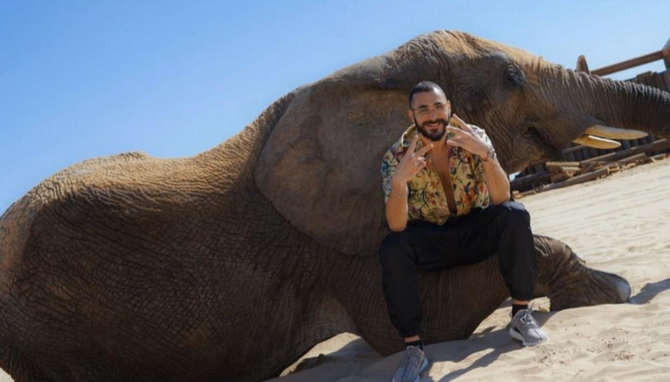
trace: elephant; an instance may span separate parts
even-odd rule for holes
[[[342,69],[317,82],[299,87],[277,100],[235,136],[205,152],[186,158],[162,159],[136,152],[85,160],[48,177],[9,207],[0,220],[0,366],[19,381],[259,381],[276,375],[316,344],[344,331],[358,334],[383,356],[402,350],[403,343],[390,321],[382,291],[378,247],[387,232],[379,169],[383,154],[408,125],[405,114],[408,89],[423,79],[441,85],[457,114],[466,121],[484,128],[495,146],[501,164],[508,173],[519,171],[532,161],[555,157],[568,142],[597,135],[615,139],[631,128],[664,137],[670,136],[670,94],[634,83],[610,80],[566,69],[523,50],[458,31],[435,31],[415,38],[389,52]],[[494,256],[477,264],[418,275],[423,314],[422,337],[427,344],[465,338],[509,296]],[[622,277],[587,267],[565,242],[538,235],[534,236],[538,269],[535,296],[549,296],[552,310],[608,303],[625,303],[630,296],[630,285]]]

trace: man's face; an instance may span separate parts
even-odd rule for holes
[[[408,113],[422,135],[432,141],[439,141],[444,137],[451,111],[449,102],[443,92],[434,89],[431,91],[418,93],[414,94],[411,107]]]

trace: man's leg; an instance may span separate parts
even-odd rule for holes
[[[429,363],[423,351],[423,345],[419,336],[421,318],[421,308],[417,284],[417,269],[438,270],[450,266],[447,248],[441,245],[444,239],[441,227],[426,223],[411,223],[404,231],[388,235],[383,241],[380,248],[380,261],[382,265],[383,287],[387,302],[391,321],[405,341],[406,348],[393,378],[393,382],[416,381]]]
[[[462,264],[469,264],[481,261],[498,252],[501,272],[514,303],[526,303],[533,298],[533,291],[536,280],[536,262],[533,236],[530,224],[530,215],[520,203],[510,201],[499,205],[492,205],[485,209],[475,211],[463,221],[458,229],[461,241]]]
[[[497,252],[499,256],[500,269],[513,301],[513,316],[510,333],[513,337],[522,341],[524,345],[530,346],[540,344],[548,339],[548,334],[543,330],[530,314],[527,302],[533,298],[533,290],[536,279],[536,263],[534,243],[530,223],[530,215],[521,204],[514,202],[506,202],[500,205],[491,206],[473,215],[467,227],[468,231],[465,237],[473,255],[473,260],[480,256],[486,257],[488,253]]]
[[[498,214],[495,222],[499,237],[497,245],[497,251],[500,263],[500,269],[514,304],[525,305],[533,298],[533,292],[537,276],[535,250],[530,220],[530,215],[520,203],[514,202],[506,202],[496,207],[501,210]]]
[[[383,288],[387,303],[390,317],[393,324],[407,344],[419,341],[420,325],[422,317],[417,282],[417,270],[442,270],[454,264],[448,255],[444,231],[441,227],[427,223],[415,223],[409,225],[404,231],[391,233],[382,241],[379,252],[382,269]]]

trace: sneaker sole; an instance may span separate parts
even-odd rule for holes
[[[420,376],[421,373],[426,369],[429,364],[429,360],[426,358],[424,358],[424,361],[423,361],[419,371],[419,376],[412,382],[419,382],[421,377]],[[392,381],[392,382],[396,382],[394,378]]]
[[[535,346],[543,343],[547,341],[549,339],[547,338],[539,342],[532,343],[528,342],[525,341],[523,337],[512,328],[510,328],[509,331],[510,336],[515,339],[521,341],[523,346]]]

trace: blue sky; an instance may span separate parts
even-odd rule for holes
[[[54,1],[8,0],[0,3],[0,212],[48,176],[72,164],[88,158],[138,150],[160,157],[190,156],[213,147],[241,130],[275,99],[301,85],[319,79],[342,67],[391,50],[417,35],[440,29],[460,30],[525,49],[554,62],[574,69],[578,55],[585,54],[592,69],[658,50],[670,39],[670,1],[421,1],[138,1]],[[646,70],[663,70],[663,63],[659,62],[615,76],[624,79]]]

